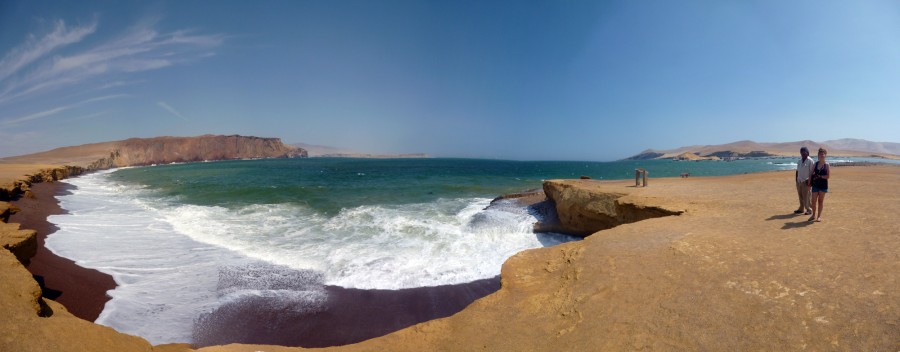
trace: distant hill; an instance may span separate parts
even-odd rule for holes
[[[0,163],[11,164],[47,164],[80,166],[92,169],[102,169],[114,167],[134,166],[180,162],[261,158],[282,158],[305,157],[307,153],[304,149],[282,144],[281,139],[233,135],[228,136],[216,135],[205,135],[194,137],[172,137],[134,138],[125,140],[59,148],[44,152],[0,159]]]
[[[823,142],[825,144],[839,150],[856,151],[868,153],[900,155],[900,143],[882,142],[873,142],[865,140],[845,138],[846,139],[831,140]]]
[[[755,157],[780,156],[797,156],[801,147],[806,146],[814,156],[818,147],[825,147],[831,156],[868,157],[878,157],[894,159],[900,159],[900,143],[880,142],[874,142],[858,139],[842,139],[822,142],[807,140],[794,142],[774,143],[760,143],[747,140],[719,145],[698,145],[682,147],[670,150],[659,150],[649,149],[624,160],[677,159],[682,160],[693,159],[684,154],[693,154],[703,159],[710,158]]]
[[[428,154],[421,153],[409,154],[374,154],[343,149],[335,147],[316,145],[301,143],[294,143],[290,146],[301,148],[307,151],[309,157],[334,157],[357,158],[430,158]]]

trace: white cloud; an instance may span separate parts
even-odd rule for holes
[[[137,81],[133,82],[127,81],[123,81],[119,80],[121,81],[115,81],[107,83],[104,84],[97,88],[95,89],[100,90],[107,89],[117,87],[125,86],[131,84],[139,82]]]
[[[101,96],[85,100],[72,104],[58,107],[30,114],[22,117],[0,120],[0,126],[14,126],[26,122],[52,116],[71,109],[84,105],[97,102],[129,96],[125,94],[115,94],[113,95]]]
[[[182,114],[165,102],[161,101],[156,104],[165,110],[176,116],[180,118],[185,119],[185,118]]]
[[[95,32],[97,25],[96,18],[93,22],[85,26],[77,27],[71,29],[67,28],[65,22],[61,20],[57,21],[54,30],[40,39],[36,39],[35,35],[30,35],[28,40],[20,46],[13,49],[0,60],[0,80],[7,78],[29,64],[58,48],[69,44],[76,43],[80,41],[87,36]]]
[[[0,63],[0,106],[19,100],[53,92],[62,88],[101,80],[121,79],[121,75],[154,70],[185,63],[208,56],[211,48],[221,45],[226,37],[220,34],[208,35],[195,34],[187,30],[181,30],[169,33],[159,33],[155,28],[156,20],[140,22],[121,35],[90,48],[82,49],[71,54],[46,57],[48,53],[63,45],[77,42],[97,29],[96,21],[89,26],[67,29],[61,20],[55,31],[41,40],[31,40],[9,52]]]
[[[8,126],[20,124],[20,123],[51,116],[70,109],[74,107],[74,105],[70,105],[66,106],[63,106],[35,113],[22,117],[6,120],[0,121],[0,125]]]
[[[107,111],[102,111],[100,112],[94,113],[78,116],[70,119],[67,121],[77,121],[91,119],[109,114],[111,112]]]

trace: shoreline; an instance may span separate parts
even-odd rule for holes
[[[291,314],[277,309],[277,300],[257,299],[228,304],[206,313],[203,328],[195,321],[193,341],[180,343],[190,343],[196,348],[233,343],[271,344],[311,348],[347,345],[385,335],[424,322],[450,316],[460,311],[476,300],[499,290],[500,276],[461,284],[413,288],[396,290],[356,289],[333,286],[323,287],[329,296],[323,310],[310,314]],[[107,292],[118,287],[113,277],[97,270],[80,266],[70,259],[58,256],[45,247],[46,237],[57,230],[56,226],[48,221],[48,216],[67,213],[60,206],[56,196],[63,195],[75,186],[58,182],[41,182],[30,185],[31,195],[9,202],[22,210],[10,217],[10,221],[37,232],[38,250],[26,267],[40,286],[42,296],[60,303],[74,316],[92,322],[101,314],[110,297]]]
[[[27,267],[41,287],[43,296],[62,304],[69,312],[78,317],[90,321],[95,321],[110,298],[106,292],[115,288],[116,284],[111,276],[96,270],[80,266],[70,259],[58,256],[46,248],[44,244],[47,236],[58,229],[47,220],[48,216],[67,213],[59,205],[56,195],[63,194],[74,186],[57,182],[42,182],[33,184],[31,188],[34,198],[25,197],[9,202],[20,208],[21,212],[11,215],[9,223],[20,223],[23,228],[32,229],[37,232],[38,249]]]

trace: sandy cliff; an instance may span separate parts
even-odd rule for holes
[[[720,177],[655,179],[649,188],[633,188],[630,181],[550,181],[548,195],[563,206],[561,219],[580,205],[596,203],[594,209],[609,211],[616,202],[683,212],[679,215],[650,218],[596,232],[582,241],[522,252],[508,259],[502,269],[502,288],[450,317],[428,322],[357,344],[334,348],[341,351],[574,350],[900,350],[900,266],[900,226],[894,217],[900,210],[900,196],[883,189],[900,186],[900,168],[895,166],[844,167],[834,171],[823,223],[811,223],[789,212],[796,206],[791,171]],[[20,262],[8,251],[0,251],[0,282],[0,304],[5,315],[0,319],[0,350],[33,351],[53,350],[148,351],[151,347],[141,339],[70,317],[61,306],[40,297],[40,291]],[[290,351],[299,349],[269,346],[231,345],[200,349],[204,351]],[[187,350],[186,345],[155,347],[170,350]]]

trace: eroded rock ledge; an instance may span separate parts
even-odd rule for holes
[[[550,201],[554,203],[559,219],[559,223],[549,222],[535,224],[535,232],[562,232],[581,236],[585,236],[623,224],[631,223],[647,219],[682,214],[685,210],[675,209],[669,209],[663,206],[646,204],[642,203],[635,197],[629,194],[595,190],[584,186],[597,181],[587,180],[548,180],[543,183],[544,192]]]
[[[23,179],[15,180],[7,184],[0,184],[0,201],[5,201],[14,200],[21,196],[31,197],[31,190],[30,188],[33,183],[48,182],[56,181],[80,175],[89,170],[79,166],[60,166],[60,167],[40,169],[37,173],[26,175]],[[0,218],[4,218],[4,207],[0,204]],[[4,219],[8,219],[9,214],[6,214]],[[14,209],[11,213],[15,213]]]

